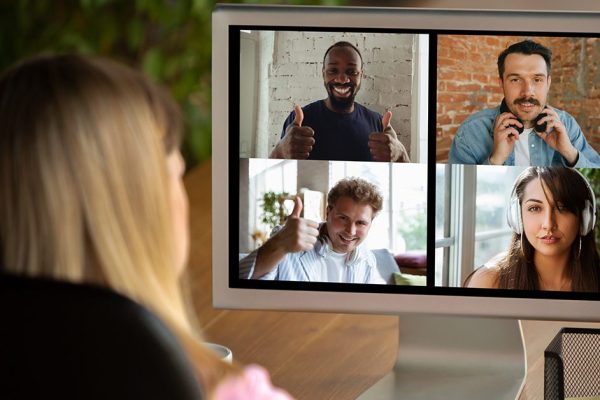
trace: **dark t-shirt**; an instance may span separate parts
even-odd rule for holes
[[[324,100],[318,100],[302,108],[304,115],[303,126],[311,127],[314,131],[315,144],[308,159],[321,160],[373,161],[368,146],[368,138],[370,133],[383,131],[382,118],[380,114],[370,110],[355,102],[353,113],[339,113],[329,110],[326,106]],[[292,111],[284,123],[281,138],[285,135],[286,128],[293,123],[296,115]]]

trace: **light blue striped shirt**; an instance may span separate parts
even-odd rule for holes
[[[328,282],[326,260],[331,250],[324,237],[320,237],[312,250],[293,253],[288,253],[278,265],[270,272],[258,278],[262,280],[275,280],[321,282]],[[345,268],[349,268],[344,275],[345,279],[343,283],[362,283],[385,284],[385,280],[379,274],[374,254],[364,246],[360,245],[347,257]],[[253,274],[258,250],[255,250],[239,261],[239,278],[248,280]]]

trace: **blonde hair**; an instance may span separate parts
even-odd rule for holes
[[[111,288],[149,307],[165,320],[184,344],[209,394],[220,379],[234,369],[221,362],[202,345],[201,335],[193,330],[182,294],[175,263],[175,240],[168,191],[166,158],[180,143],[180,118],[172,100],[140,74],[125,66],[103,59],[64,55],[35,57],[6,70],[0,79],[0,223],[0,267],[12,273],[96,284]]]

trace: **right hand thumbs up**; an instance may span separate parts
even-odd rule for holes
[[[272,153],[272,157],[276,158],[293,159],[307,159],[309,156],[315,142],[313,129],[308,126],[302,126],[304,118],[303,109],[298,105],[294,105],[294,121],[286,128],[284,137],[279,141]]]
[[[295,197],[295,202],[293,210],[290,216],[297,218],[299,218],[301,217],[301,213],[303,209],[303,204],[301,198],[298,196]]]
[[[300,217],[303,209],[303,204],[300,197],[296,196],[293,210],[287,220],[285,225],[277,234],[278,245],[287,252],[307,251],[313,248],[319,234],[318,230],[319,226],[317,222]]]

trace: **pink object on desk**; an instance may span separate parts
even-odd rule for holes
[[[292,398],[288,393],[281,389],[274,387],[271,382],[267,371],[263,368],[257,365],[249,365],[243,371],[241,375],[227,379],[217,387],[214,398],[217,400],[292,400]]]

